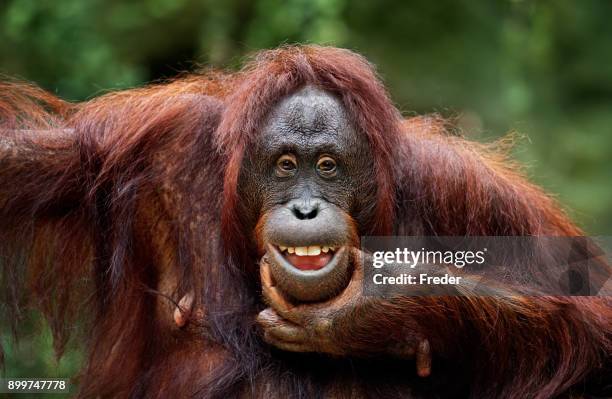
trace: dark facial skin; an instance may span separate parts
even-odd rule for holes
[[[240,214],[245,215],[260,255],[260,278],[262,295],[268,307],[259,312],[256,319],[265,341],[276,348],[294,352],[317,352],[342,356],[364,352],[343,334],[360,325],[360,318],[370,314],[369,299],[363,295],[363,260],[369,255],[358,248],[358,235],[372,221],[376,196],[376,181],[370,147],[365,134],[353,127],[340,101],[333,95],[315,87],[305,87],[282,100],[273,108],[263,126],[259,140],[246,151],[239,177]],[[408,332],[397,342],[385,334],[379,345],[368,344],[367,348],[401,358],[415,357],[419,375],[428,376],[431,368],[429,342],[418,334]],[[320,246],[319,256],[297,256],[284,247],[306,247],[309,251],[311,246]],[[188,310],[175,312],[176,325],[183,325],[190,314],[190,296],[181,300]],[[324,255],[324,246],[335,248]]]
[[[287,295],[299,301],[317,301],[326,299],[336,294],[347,285],[351,271],[348,248],[355,245],[360,222],[369,217],[370,208],[363,205],[374,203],[375,188],[373,168],[369,146],[364,134],[357,131],[350,122],[339,100],[331,94],[315,87],[307,86],[282,100],[270,113],[263,127],[259,141],[247,152],[240,178],[241,197],[246,212],[257,225],[257,239],[261,253],[266,253],[265,261],[269,262],[274,278]]]

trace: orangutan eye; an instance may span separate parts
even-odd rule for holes
[[[316,168],[319,174],[325,177],[331,177],[335,175],[337,167],[336,168],[336,163],[334,159],[328,156],[322,156],[317,163]]]
[[[297,169],[297,162],[295,156],[292,154],[284,154],[277,160],[276,165],[276,175],[280,177],[287,177],[293,175]]]

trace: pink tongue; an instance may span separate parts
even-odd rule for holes
[[[332,253],[321,253],[320,255],[312,256],[300,256],[293,254],[285,254],[286,259],[296,268],[302,270],[317,270],[323,268],[332,258]]]

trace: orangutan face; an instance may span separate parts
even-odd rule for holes
[[[357,245],[359,223],[374,210],[364,205],[375,203],[375,182],[369,146],[364,134],[356,131],[350,122],[339,100],[330,93],[308,86],[283,99],[271,112],[256,145],[248,151],[239,183],[243,200],[249,210],[258,209],[256,234],[259,248],[268,255],[267,259],[279,285],[289,296],[301,301],[316,301],[331,297],[345,286],[350,277],[351,267],[347,247]]]

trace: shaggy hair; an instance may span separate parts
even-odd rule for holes
[[[444,122],[435,117],[402,118],[368,61],[347,50],[314,46],[292,46],[259,53],[243,70],[235,73],[212,72],[182,77],[167,83],[107,94],[83,103],[69,104],[33,86],[12,82],[0,83],[0,291],[3,314],[17,332],[26,305],[40,309],[51,327],[56,351],[60,356],[78,320],[83,327],[88,353],[80,378],[80,397],[219,397],[452,397],[547,398],[581,393],[590,383],[606,376],[612,352],[612,302],[604,297],[554,297],[517,295],[504,297],[403,297],[373,302],[356,330],[337,332],[360,348],[374,347],[383,334],[401,338],[403,329],[410,325],[429,339],[436,358],[431,378],[417,379],[409,361],[378,356],[342,358],[287,353],[270,348],[261,340],[253,320],[263,308],[257,272],[257,251],[252,226],[243,217],[237,183],[244,152],[256,140],[268,111],[283,97],[310,83],[338,96],[356,128],[366,134],[373,154],[377,194],[370,221],[359,226],[359,235],[583,236],[549,196],[525,180],[509,161],[489,148],[448,134]],[[196,305],[204,310],[204,323],[189,331],[178,330],[162,316],[186,293],[194,291]],[[610,267],[602,261],[598,266],[609,275]],[[534,264],[524,265],[525,273],[533,272]]]

